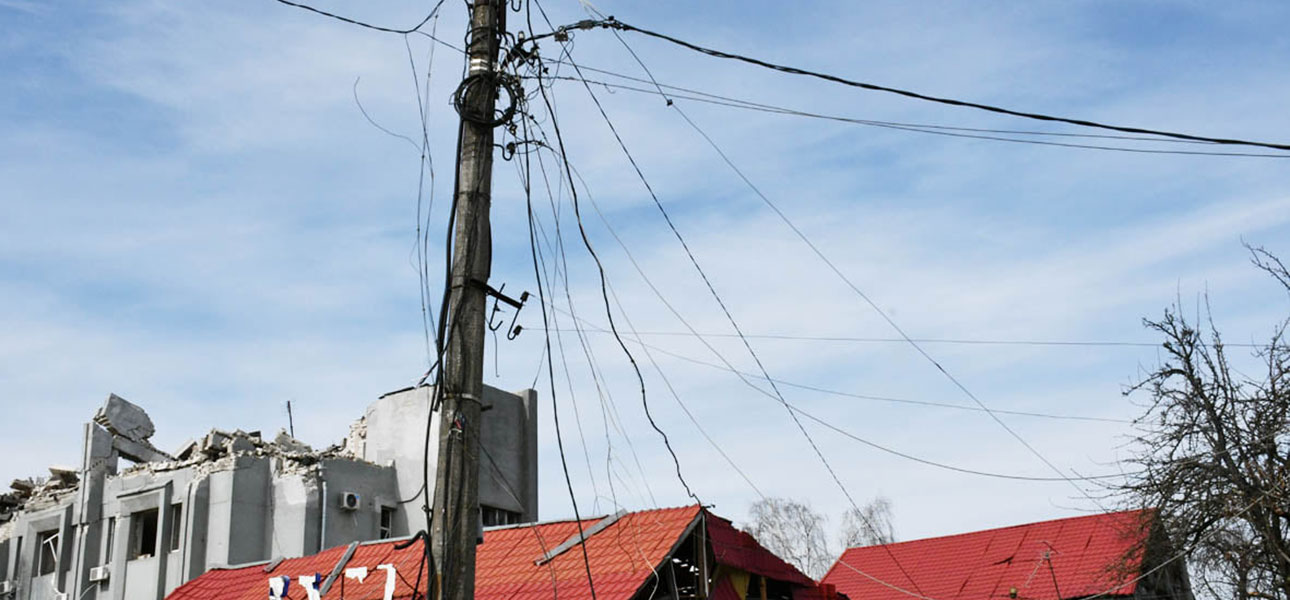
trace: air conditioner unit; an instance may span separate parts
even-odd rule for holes
[[[361,505],[361,498],[359,494],[352,492],[343,492],[341,496],[341,508],[348,510],[358,510]]]
[[[5,595],[14,593],[15,587],[12,581],[5,580],[0,582],[0,595]]]
[[[100,582],[107,581],[110,577],[110,568],[108,565],[106,565],[90,568],[88,580],[91,582]]]
[[[53,600],[69,600],[69,595],[66,593],[55,593],[52,597]]]

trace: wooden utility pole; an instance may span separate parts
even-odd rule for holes
[[[455,225],[446,344],[442,374],[438,454],[434,489],[431,540],[438,579],[433,600],[472,600],[474,596],[476,545],[481,521],[478,501],[479,441],[488,283],[491,267],[491,234],[489,218],[496,104],[499,79],[497,64],[500,36],[505,30],[507,0],[477,0],[470,5],[468,73],[454,98],[460,117],[457,179],[455,183]]]

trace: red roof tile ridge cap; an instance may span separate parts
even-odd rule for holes
[[[413,534],[409,535],[380,539],[358,541],[357,543],[359,547],[386,544],[396,544],[408,541],[416,538],[417,534]]]
[[[878,544],[863,546],[856,546],[845,549],[844,555],[854,550],[870,549],[884,547],[892,547],[944,539],[973,536],[989,533],[994,533],[1016,529],[1024,529],[1044,525],[1050,525],[1079,520],[1100,520],[1120,516],[1127,516],[1135,513],[1140,514],[1154,511],[1153,507],[1145,509],[1132,509],[1059,518],[1020,524],[971,531],[899,541],[886,544]]]
[[[206,571],[212,571],[219,570],[223,571],[247,569],[253,567],[261,567],[273,563],[276,559],[269,559],[250,562],[233,564],[219,564],[209,567]]]
[[[594,515],[586,515],[578,519],[570,517],[551,520],[489,527],[483,528],[486,532],[512,529],[529,528],[536,526],[540,526],[582,522],[597,522],[616,513],[605,513]],[[627,511],[622,517],[640,516],[690,508],[697,510],[703,508],[698,504],[690,504],[668,507],[658,507],[631,511]]]

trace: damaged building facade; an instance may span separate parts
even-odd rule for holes
[[[385,394],[369,406],[342,443],[317,451],[284,433],[267,440],[257,432],[215,430],[169,454],[152,446],[153,424],[144,410],[113,394],[85,427],[80,468],[51,467],[48,479],[14,481],[11,493],[0,495],[0,600],[159,600],[176,587],[216,567],[305,555],[352,542],[405,536],[424,528],[426,428],[433,388],[425,386]],[[537,434],[536,391],[511,393],[486,386],[481,426],[480,495],[482,526],[537,521]],[[429,465],[436,464],[437,443],[428,448]],[[431,421],[431,439],[438,439],[438,418]],[[434,471],[428,473],[433,494]]]

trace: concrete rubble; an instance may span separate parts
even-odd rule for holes
[[[366,427],[362,418],[352,425],[347,438],[340,443],[321,450],[316,450],[282,430],[271,440],[265,440],[259,431],[213,429],[200,439],[186,441],[172,456],[158,449],[149,441],[157,429],[144,409],[115,394],[111,394],[92,419],[111,435],[113,448],[135,464],[121,471],[120,475],[147,472],[159,473],[193,467],[206,474],[231,468],[234,458],[241,456],[272,457],[279,471],[301,473],[313,471],[322,460],[333,458],[362,461],[362,450],[366,435]],[[81,469],[64,466],[49,466],[49,478],[28,478],[11,481],[9,493],[0,493],[0,530],[20,511],[53,504],[78,488]]]
[[[38,508],[52,504],[77,489],[78,480],[75,470],[69,473],[61,467],[51,467],[50,471],[55,474],[48,478],[29,478],[13,480],[10,485],[11,491],[0,495],[0,523],[8,522],[17,512],[26,508]]]

